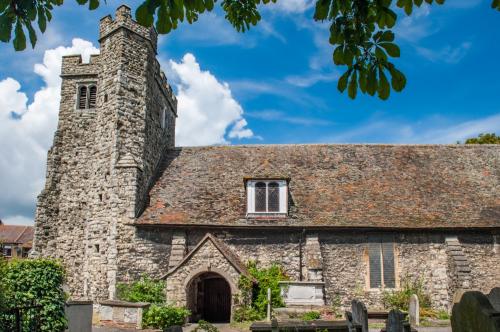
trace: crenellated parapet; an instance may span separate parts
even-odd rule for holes
[[[98,75],[100,71],[100,57],[97,53],[97,55],[91,55],[89,63],[83,63],[81,55],[71,55],[62,57],[61,77],[83,76],[92,77]]]
[[[114,21],[110,15],[109,15],[101,19],[100,23],[99,34],[99,40],[101,40],[120,29],[125,29],[138,35],[150,41],[152,48],[156,53],[157,47],[157,34],[156,30],[152,27],[148,28],[141,25],[132,19],[131,10],[127,5],[122,5],[116,9],[115,17]]]

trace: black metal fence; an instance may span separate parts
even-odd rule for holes
[[[33,305],[31,306],[18,307],[10,308],[0,312],[0,332],[37,332],[41,331],[40,326],[40,313],[43,306],[37,305]]]

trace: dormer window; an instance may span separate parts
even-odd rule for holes
[[[77,103],[77,109],[92,109],[96,107],[97,92],[97,88],[95,84],[83,84],[78,86],[78,90],[77,95],[78,98]]]
[[[264,180],[251,180],[247,181],[247,210],[248,214],[257,216],[262,215],[286,215],[287,211],[287,184],[286,180],[279,180],[268,179]]]

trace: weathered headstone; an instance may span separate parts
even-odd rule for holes
[[[460,302],[454,304],[452,311],[451,323],[453,332],[467,332],[471,331],[492,332],[496,332],[500,331],[500,312],[493,307],[488,298],[483,293],[476,291],[467,291],[462,296]]]
[[[487,296],[492,306],[496,311],[500,311],[500,287],[496,287],[492,289],[491,289],[490,293]]]
[[[386,332],[404,332],[404,315],[401,311],[394,309],[389,312],[388,318],[386,322]]]
[[[368,332],[368,315],[366,307],[361,301],[356,300],[352,300],[351,306],[352,310],[352,314],[353,322],[359,324],[362,328],[362,332]]]
[[[419,300],[417,295],[416,294],[412,294],[410,298],[409,305],[409,313],[408,311],[410,323],[413,326],[419,326]]]

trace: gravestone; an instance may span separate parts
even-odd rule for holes
[[[491,289],[490,293],[487,296],[492,306],[496,311],[500,311],[500,287],[496,287],[492,289]]]
[[[412,294],[410,298],[409,305],[409,316],[410,324],[413,326],[419,326],[419,300],[417,295],[416,294]]]
[[[362,328],[362,332],[368,332],[368,315],[366,307],[361,301],[356,300],[352,300],[351,306],[352,312],[352,316],[353,322],[359,324]]]
[[[496,332],[500,331],[500,311],[495,310],[487,296],[480,292],[476,291],[468,291],[463,294],[459,302],[454,304],[452,311],[451,322],[453,332],[467,332],[471,331],[492,332]]]
[[[389,312],[388,318],[386,322],[386,332],[411,332],[411,328],[409,324],[405,321],[405,315],[400,311],[396,309],[394,309]]]

